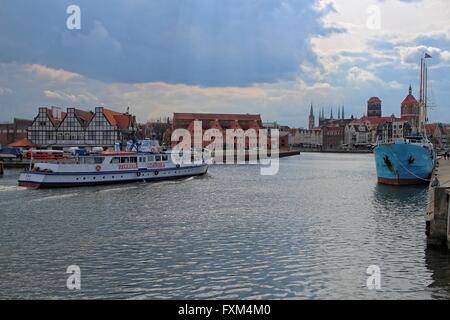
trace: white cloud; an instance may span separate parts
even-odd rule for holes
[[[388,88],[397,90],[400,89],[401,89],[405,86],[403,85],[397,81],[389,81],[391,82],[387,82],[386,85]]]
[[[362,69],[358,67],[353,67],[351,68],[350,68],[347,76],[347,80],[352,81],[358,82],[377,81],[378,79],[372,72]]]
[[[336,74],[343,68],[349,68],[360,65],[366,61],[377,61],[372,67],[401,63],[404,68],[413,66],[405,63],[405,57],[419,53],[416,49],[420,47],[414,42],[423,37],[443,37],[450,40],[450,7],[447,0],[432,0],[413,2],[409,2],[398,0],[383,1],[373,0],[317,0],[315,4],[316,10],[324,13],[321,22],[323,26],[337,31],[324,36],[320,35],[312,37],[310,41],[312,50],[316,55],[325,76]],[[368,28],[368,21],[374,18],[374,12],[367,9],[374,7],[378,8],[380,29]],[[450,53],[445,51],[437,56],[447,62],[450,58]],[[378,47],[381,42],[398,48],[393,50]],[[416,66],[418,63],[418,56],[414,57]],[[442,50],[436,48],[430,50]]]
[[[51,99],[61,100],[62,101],[75,103],[78,102],[93,102],[98,101],[98,98],[91,94],[87,92],[80,94],[74,94],[68,93],[58,90],[54,91],[48,90],[44,90],[44,92],[45,96]]]
[[[4,95],[8,95],[12,94],[13,91],[9,88],[6,88],[0,87],[0,96]]]
[[[21,116],[30,118],[34,116],[38,106],[58,105],[63,108],[70,107],[78,107],[84,109],[92,109],[98,106],[106,106],[119,111],[125,111],[128,105],[139,121],[170,116],[175,112],[251,113],[260,113],[265,120],[275,120],[291,125],[302,125],[307,117],[311,100],[317,105],[333,105],[337,99],[341,104],[344,99],[338,89],[328,82],[323,80],[314,81],[309,84],[300,78],[289,81],[280,81],[273,83],[262,83],[241,87],[209,87],[181,84],[171,84],[163,82],[154,82],[130,84],[126,83],[110,83],[92,79],[84,76],[65,77],[66,81],[55,81],[54,79],[61,79],[60,75],[65,75],[67,71],[61,69],[56,72],[43,73],[57,76],[44,76],[35,72],[30,74],[30,66],[15,64],[0,64],[0,71],[4,75],[0,80],[0,88],[4,82],[10,84],[12,91],[26,86],[31,90],[25,90],[20,97],[20,104],[23,109]],[[53,70],[44,66],[35,65],[33,70]],[[12,111],[1,116],[12,117],[17,113]]]
[[[419,64],[416,57],[422,56],[425,52],[431,55],[431,56],[439,61],[445,62],[450,61],[450,51],[440,49],[435,47],[419,45],[420,46],[399,46],[395,48],[400,56],[400,61],[402,66],[407,67],[414,68],[418,68]]]
[[[30,65],[26,65],[25,67],[27,71],[33,74],[53,80],[58,81],[64,82],[72,79],[81,77],[81,75],[61,69],[56,69],[48,67],[43,65],[36,64],[32,64]]]

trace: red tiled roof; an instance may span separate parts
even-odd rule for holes
[[[252,120],[261,121],[261,116],[254,114],[225,114],[203,113],[174,113],[174,121],[179,120],[226,120],[231,121],[235,120],[242,121],[248,121]]]
[[[29,140],[27,138],[23,138],[23,139],[18,140],[8,145],[8,147],[16,148],[25,147],[32,147],[33,145],[33,143]]]
[[[426,124],[425,126],[427,133],[432,134],[430,135],[435,134],[433,133],[437,131],[435,130],[439,130],[441,134],[445,134],[445,130],[444,127],[436,123],[432,124]]]
[[[409,95],[403,100],[402,105],[402,106],[405,105],[414,104],[418,104],[418,102],[414,96],[410,94],[411,95]]]
[[[103,108],[103,113],[105,117],[112,126],[117,126],[123,129],[127,129],[129,127],[131,119],[131,116],[127,114],[120,113],[109,109]]]
[[[115,116],[120,115],[122,114],[120,113],[109,109],[103,108],[103,114],[110,124],[113,126],[117,125],[117,120],[116,122]]]
[[[93,116],[93,113],[78,109],[75,109],[75,116],[82,120],[83,123],[88,123],[92,120]]]
[[[118,115],[114,116],[115,119],[117,124],[120,128],[125,129],[129,128],[130,123],[131,119],[131,116],[127,115]]]
[[[351,122],[351,124],[359,124],[364,123],[377,124],[377,125],[389,122],[401,121],[402,119],[394,117],[366,117],[368,116],[357,119],[356,119]]]

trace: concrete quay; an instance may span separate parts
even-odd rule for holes
[[[250,161],[250,159],[254,160],[254,159],[258,160],[274,158],[282,158],[300,155],[301,153],[299,149],[282,149],[277,153],[268,151],[263,157],[256,151],[245,151],[243,161],[244,159],[246,163]],[[213,157],[216,162],[227,163],[227,159],[233,159],[232,162],[237,163],[238,157],[236,151],[231,150],[227,150],[223,152],[217,152]]]
[[[427,245],[430,247],[442,247],[450,249],[450,217],[449,213],[450,207],[450,160],[440,159],[437,164],[432,176],[429,188],[428,203],[425,216],[426,223]]]

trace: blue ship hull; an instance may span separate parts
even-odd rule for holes
[[[431,176],[435,162],[435,157],[432,145],[416,144],[412,143],[408,144],[401,142],[389,144],[381,144],[375,147],[374,151],[375,157],[378,182],[383,184],[398,185],[409,185],[427,183]]]

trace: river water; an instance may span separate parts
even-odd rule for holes
[[[448,254],[426,249],[424,213],[428,189],[421,187],[393,187],[377,185],[373,155],[306,154],[281,160],[279,173],[274,176],[262,176],[257,166],[230,165],[212,166],[207,176],[174,182],[148,183],[49,190],[31,190],[15,187],[19,171],[7,170],[0,182],[0,298],[30,298],[184,299],[448,299],[450,290],[450,259]],[[78,265],[81,271],[81,290],[68,290],[66,269],[71,265]],[[381,273],[381,290],[368,290],[366,269],[371,265],[379,266]]]

